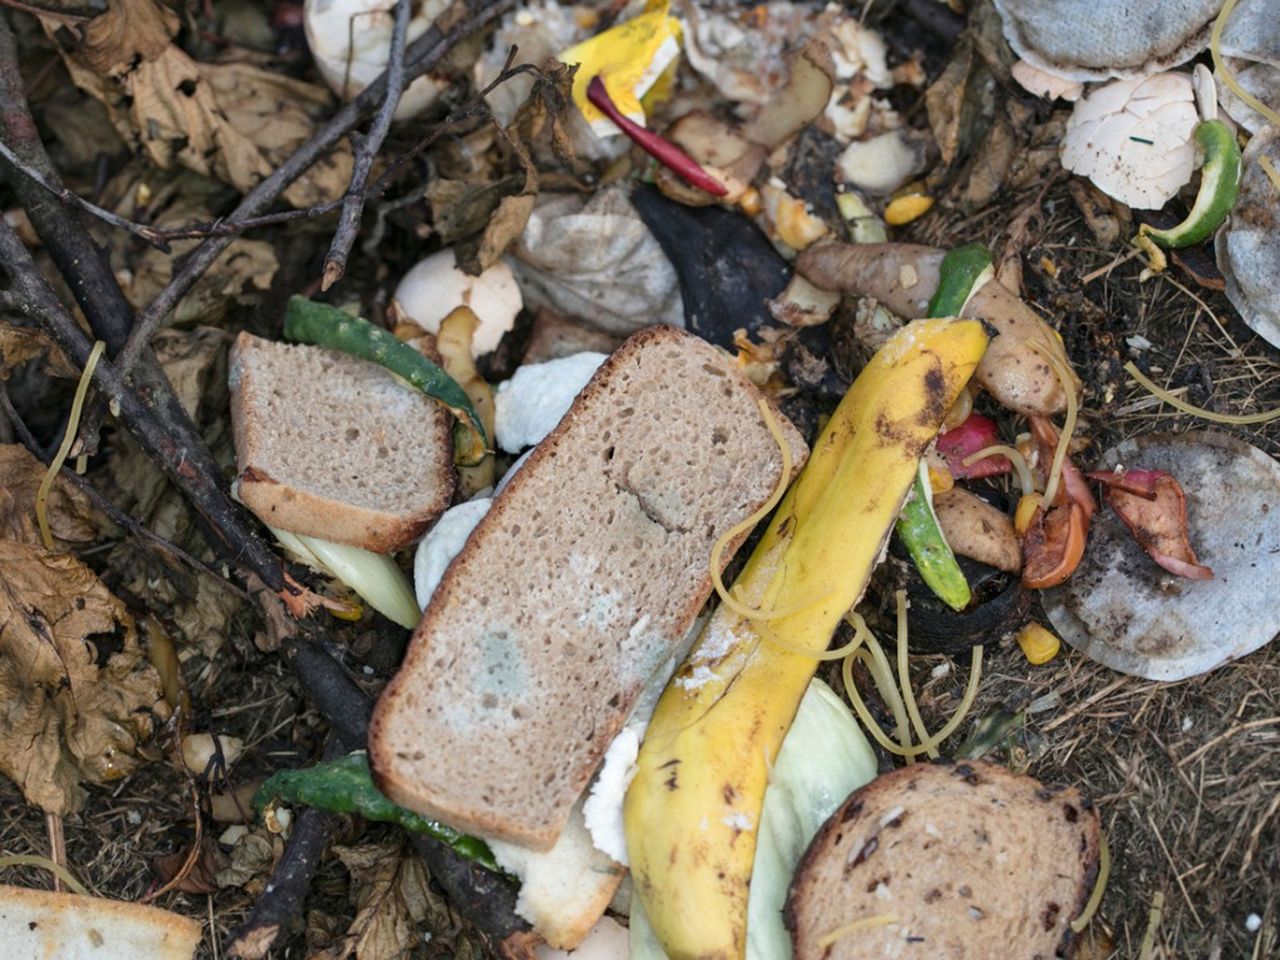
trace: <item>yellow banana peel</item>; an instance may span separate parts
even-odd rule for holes
[[[806,467],[787,493],[735,585],[736,598],[772,619],[746,619],[722,604],[705,627],[695,647],[664,692],[648,728],[625,803],[625,827],[634,884],[650,922],[671,960],[740,960],[745,956],[748,889],[768,772],[818,662],[796,650],[825,651],[840,619],[861,597],[916,475],[919,459],[984,354],[989,339],[979,322],[931,318],[910,323],[891,339],[864,368],[816,442]]]

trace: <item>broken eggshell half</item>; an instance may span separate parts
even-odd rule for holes
[[[303,16],[306,39],[320,74],[333,91],[344,100],[355,98],[387,68],[394,21],[395,0],[306,0]],[[403,120],[419,114],[435,103],[445,86],[428,74],[415,79],[405,90],[394,116],[396,120]],[[412,4],[406,42],[411,43],[426,32],[448,5],[444,0],[427,0]]]
[[[1189,73],[1164,73],[1145,78],[1115,81],[1097,89],[1076,104],[1067,126],[1061,153],[1062,167],[1090,180],[1107,195],[1137,209],[1157,209],[1164,206],[1192,178],[1196,157],[1193,133],[1199,120]]]
[[[475,313],[480,322],[472,337],[472,353],[477,358],[493,351],[506,333],[512,329],[524,302],[510,267],[500,260],[477,276],[468,275],[458,267],[454,249],[444,249],[420,261],[406,273],[395,290],[394,297],[403,319],[413,323],[433,334],[438,333],[442,320],[458,307],[467,306]]]
[[[1178,434],[1152,434],[1125,441],[1103,455],[1099,469],[1127,468],[1165,471],[1177,478],[1185,493],[1190,540],[1201,563],[1212,568],[1214,579],[1197,581],[1174,576],[1149,558],[1113,510],[1096,514],[1083,560],[1071,579],[1043,594],[1045,608],[1054,628],[1066,642],[1092,659],[1121,672],[1154,680],[1173,681],[1203,673],[1259,649],[1280,632],[1280,608],[1274,603],[1274,585],[1280,575],[1280,466],[1263,452],[1227,434],[1210,430]]]
[[[1123,2],[1088,0],[993,0],[1002,19],[1004,36],[1019,56],[1034,66],[1068,80],[1087,81],[1146,76],[1188,61],[1208,45],[1211,22],[1222,6],[1222,0],[1127,0]]]

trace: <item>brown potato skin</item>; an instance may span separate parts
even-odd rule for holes
[[[1022,549],[1011,518],[972,493],[960,487],[954,487],[948,491],[934,494],[933,503],[939,525],[953,552],[1007,572],[1019,573],[1022,566]]]
[[[975,380],[1004,407],[1020,414],[1052,416],[1066,409],[1066,392],[1042,350],[1058,358],[1070,369],[1070,364],[1058,336],[1028,305],[994,279],[979,289],[962,312],[965,317],[981,319],[997,332],[975,374]],[[796,270],[820,288],[873,298],[897,315],[911,320],[926,315],[929,301],[938,286],[943,251],[926,246],[900,243],[860,244],[824,243],[809,248],[797,257]],[[1079,382],[1072,373],[1073,389],[1079,390]]]

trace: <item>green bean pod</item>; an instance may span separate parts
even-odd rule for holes
[[[924,461],[910,496],[897,521],[896,530],[924,581],[941,600],[957,611],[962,610],[971,602],[971,589],[939,525],[932,506]]]

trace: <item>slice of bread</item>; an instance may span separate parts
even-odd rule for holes
[[[239,473],[239,498],[265,523],[288,531],[388,554],[415,541],[451,502],[456,482],[451,435],[451,415],[440,405],[378,365],[337,351],[309,345],[279,343],[241,332],[232,348],[229,369],[233,426]]]
[[[155,907],[88,896],[0,885],[0,940],[7,944],[6,951],[19,960],[50,958],[98,960],[191,960],[203,935],[201,922]]]
[[[960,763],[915,764],[880,777],[851,794],[817,833],[796,871],[784,913],[797,960],[861,960],[865,958],[929,958],[933,960],[1049,960],[1071,950],[1070,922],[1080,913],[1096,877],[1099,848],[1098,814],[1075,788],[1052,788],[993,764],[975,761]]]
[[[370,759],[379,787],[398,803],[467,831],[543,850],[551,846],[649,677],[667,661],[711,591],[709,557],[720,534],[765,503],[780,478],[781,452],[762,419],[757,389],[739,372],[733,358],[696,337],[670,327],[652,327],[631,337],[603,364],[552,433],[534,449],[448,569],[413,637],[405,662],[377,704],[370,731]],[[797,470],[808,454],[803,439],[776,411]]]

